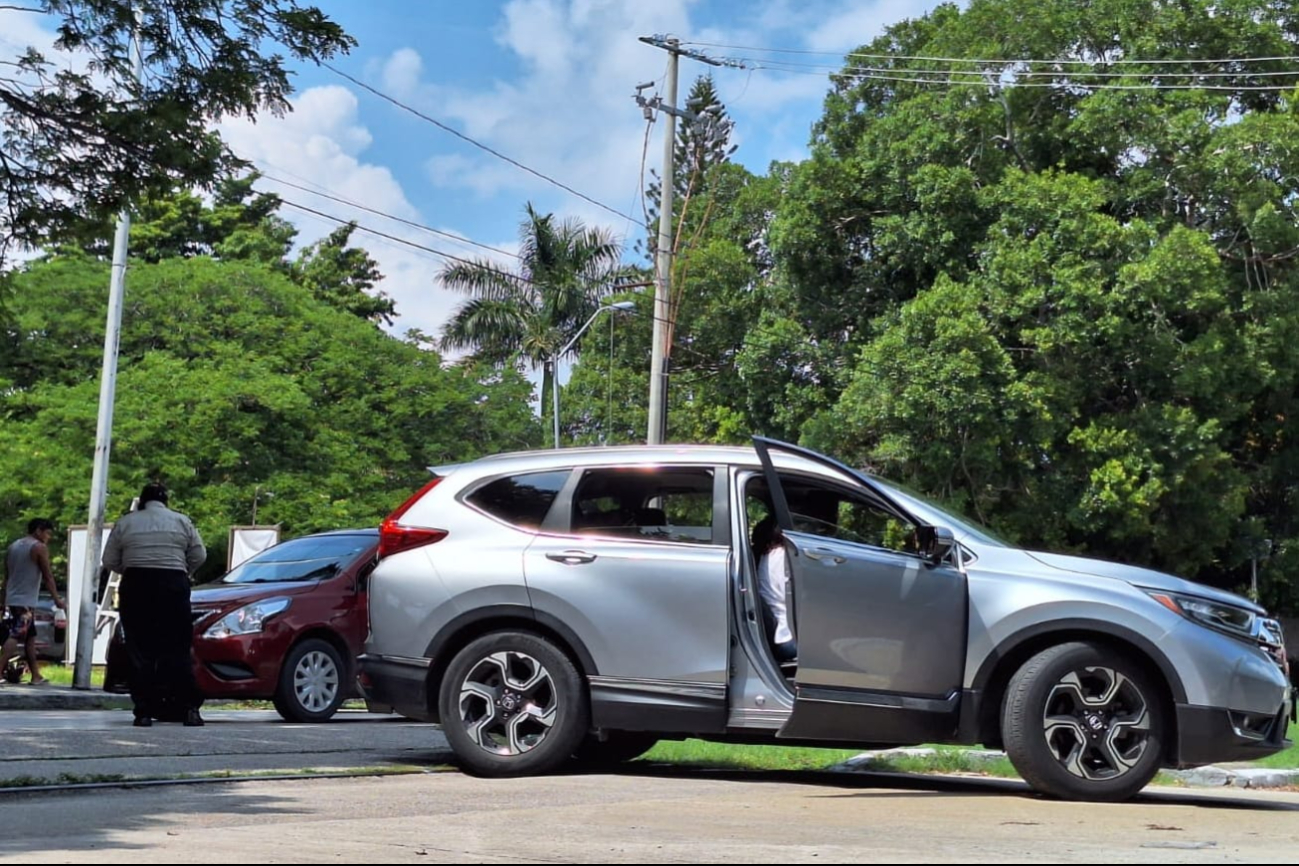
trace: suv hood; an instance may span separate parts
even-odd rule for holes
[[[310,590],[318,585],[318,581],[303,581],[229,585],[207,584],[194,588],[191,593],[191,606],[220,607],[240,603],[247,603],[263,598],[273,596],[296,595]]]
[[[1029,556],[1046,566],[1063,571],[1101,578],[1121,580],[1137,586],[1196,596],[1246,609],[1261,615],[1266,615],[1265,609],[1241,596],[1154,570],[1096,559],[1034,551],[1023,551]]]

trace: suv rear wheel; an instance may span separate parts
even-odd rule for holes
[[[1003,708],[1002,733],[1007,755],[1028,784],[1041,792],[1068,800],[1119,801],[1133,796],[1152,779],[1162,762],[1166,718],[1158,689],[1144,668],[1112,649],[1091,643],[1072,642],[1045,649],[1025,663],[1010,680]]]
[[[548,640],[526,632],[502,631],[476,638],[453,658],[443,678],[439,698],[439,716],[445,734],[463,769],[474,775],[499,777],[544,774],[554,770],[572,756],[588,730],[589,708],[584,682],[571,660]]]

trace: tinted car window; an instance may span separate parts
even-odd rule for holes
[[[517,527],[534,530],[540,527],[553,502],[569,476],[568,470],[520,475],[498,479],[487,484],[467,496],[465,501],[494,517]]]
[[[348,567],[358,556],[376,544],[374,537],[357,535],[338,536],[304,537],[283,542],[260,552],[214,582],[222,584],[250,584],[276,582],[293,582],[326,579],[332,577]]]
[[[782,477],[795,530],[845,541],[900,551],[915,552],[915,527],[880,508],[872,501],[837,487],[824,486],[800,478]]]
[[[571,526],[576,533],[705,544],[712,544],[713,500],[713,470],[699,467],[657,467],[650,469],[598,469],[585,472],[574,496]]]

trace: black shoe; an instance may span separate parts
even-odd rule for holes
[[[136,716],[133,722],[133,726],[138,727],[151,727],[153,723],[152,717],[146,716]]]
[[[205,722],[197,709],[192,709],[187,712],[183,725],[189,727],[204,726]]]

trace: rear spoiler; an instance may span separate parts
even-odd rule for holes
[[[456,464],[449,464],[438,466],[432,466],[426,467],[432,478],[444,478],[450,475],[455,471],[467,464],[461,463]]]

